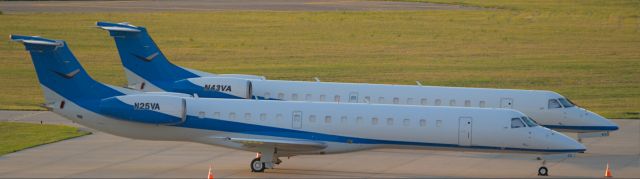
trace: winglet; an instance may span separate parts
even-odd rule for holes
[[[60,40],[56,40],[48,39],[36,36],[12,35],[14,34],[10,35],[10,39],[13,41],[26,44],[45,45],[50,46],[54,46],[59,47],[64,45],[64,42]]]
[[[101,29],[110,31],[127,32],[141,32],[141,30],[139,28],[139,27],[129,24],[125,22],[120,23],[102,22],[96,22],[96,27]]]

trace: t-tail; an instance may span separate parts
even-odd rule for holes
[[[123,66],[127,76],[128,84],[130,88],[148,91],[171,91],[173,83],[179,80],[203,76],[213,75],[198,71],[177,66],[171,63],[161,51],[147,32],[146,28],[135,26],[125,23],[96,22],[97,27],[108,31],[110,35],[114,38]]]
[[[65,103],[71,102],[77,105],[92,111],[97,111],[100,99],[131,93],[132,91],[100,83],[91,78],[82,67],[70,50],[65,41],[48,39],[40,37],[34,36],[11,35],[10,40],[22,43],[30,54],[41,86],[43,90],[46,102],[44,107],[53,108],[64,108]]]
[[[147,32],[146,28],[125,23],[96,22],[97,27],[101,29],[109,31],[110,36],[114,38],[127,78],[129,88],[145,91],[187,92],[191,92],[193,90],[180,90],[175,88],[184,88],[184,85],[176,84],[183,80],[205,77],[212,77],[235,78],[250,80],[263,80],[266,78],[262,76],[239,74],[213,74],[175,65],[170,62],[162,52]],[[227,95],[221,94],[214,95],[204,95],[208,97],[224,97]]]

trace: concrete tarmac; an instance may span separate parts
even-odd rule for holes
[[[0,1],[0,11],[7,13],[40,12],[146,12],[169,11],[187,11],[191,12],[204,11],[226,11],[230,10],[235,11],[370,11],[393,10],[471,10],[480,8],[455,5],[428,3],[381,1],[355,0],[183,0],[179,1],[167,0],[142,0],[140,1]]]
[[[264,173],[251,173],[249,167],[249,162],[255,155],[254,153],[194,143],[134,140],[115,136],[90,129],[82,128],[94,132],[90,135],[32,148],[9,154],[0,157],[0,178],[122,178],[206,178],[209,165],[213,164],[214,177],[268,177],[272,178],[329,177],[335,178],[364,177],[497,177],[535,177],[541,161],[535,160],[535,155],[415,150],[381,149],[332,155],[298,156],[288,159],[284,158],[283,163],[272,170],[268,170]],[[609,137],[583,139],[588,149],[585,154],[580,154],[575,158],[553,160],[546,163],[552,177],[602,178],[605,166],[609,162],[615,178],[640,178],[640,120],[613,120],[621,126],[620,130],[613,133]],[[0,111],[0,121],[11,121],[73,125],[77,125],[50,112],[42,111]]]

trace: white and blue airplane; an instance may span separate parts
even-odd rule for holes
[[[23,43],[30,54],[49,109],[58,114],[79,124],[111,134],[135,139],[179,141],[187,141],[257,152],[261,155],[251,161],[251,171],[261,172],[281,162],[280,157],[315,154],[332,154],[380,148],[390,148],[467,151],[529,153],[548,155],[585,152],[584,145],[563,134],[538,125],[531,118],[520,112],[509,109],[487,108],[437,107],[410,105],[348,103],[210,98],[200,98],[184,94],[167,92],[143,92],[107,85],[93,80],[80,65],[64,41],[47,39],[41,37],[12,35],[11,40]],[[544,166],[539,168],[539,173],[545,173],[549,170]]]
[[[320,101],[350,103],[368,103],[437,106],[478,107],[483,108],[506,108],[518,110],[534,118],[539,124],[558,131],[577,132],[579,139],[589,137],[608,136],[610,131],[614,131],[619,128],[615,123],[593,112],[577,106],[568,99],[553,91],[450,87],[371,84],[267,80],[263,76],[243,75],[218,75],[178,66],[169,62],[149,35],[146,28],[124,23],[97,22],[97,27],[108,31],[115,40],[127,78],[129,88],[147,91],[158,91],[196,94],[201,97],[216,98],[244,98],[267,99],[294,101]]]

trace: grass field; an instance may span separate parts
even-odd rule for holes
[[[27,123],[9,122],[0,122],[0,156],[9,153],[40,145],[56,142],[58,141],[90,134],[89,132],[81,131],[74,127],[60,125],[38,124]]]
[[[66,40],[84,66],[97,80],[116,85],[124,85],[125,79],[113,41],[106,32],[93,28],[95,21],[123,21],[145,26],[168,57],[177,64],[214,73],[231,73],[264,75],[271,79],[310,80],[316,76],[325,81],[412,84],[417,80],[426,85],[554,90],[570,98],[578,104],[610,118],[639,118],[640,106],[640,1],[502,1],[494,2],[433,0],[438,2],[490,7],[485,10],[465,10],[357,12],[222,12],[112,13],[0,14],[0,35],[16,34],[35,35]],[[39,109],[38,104],[44,101],[30,60],[22,45],[6,40],[0,44],[0,109]]]

